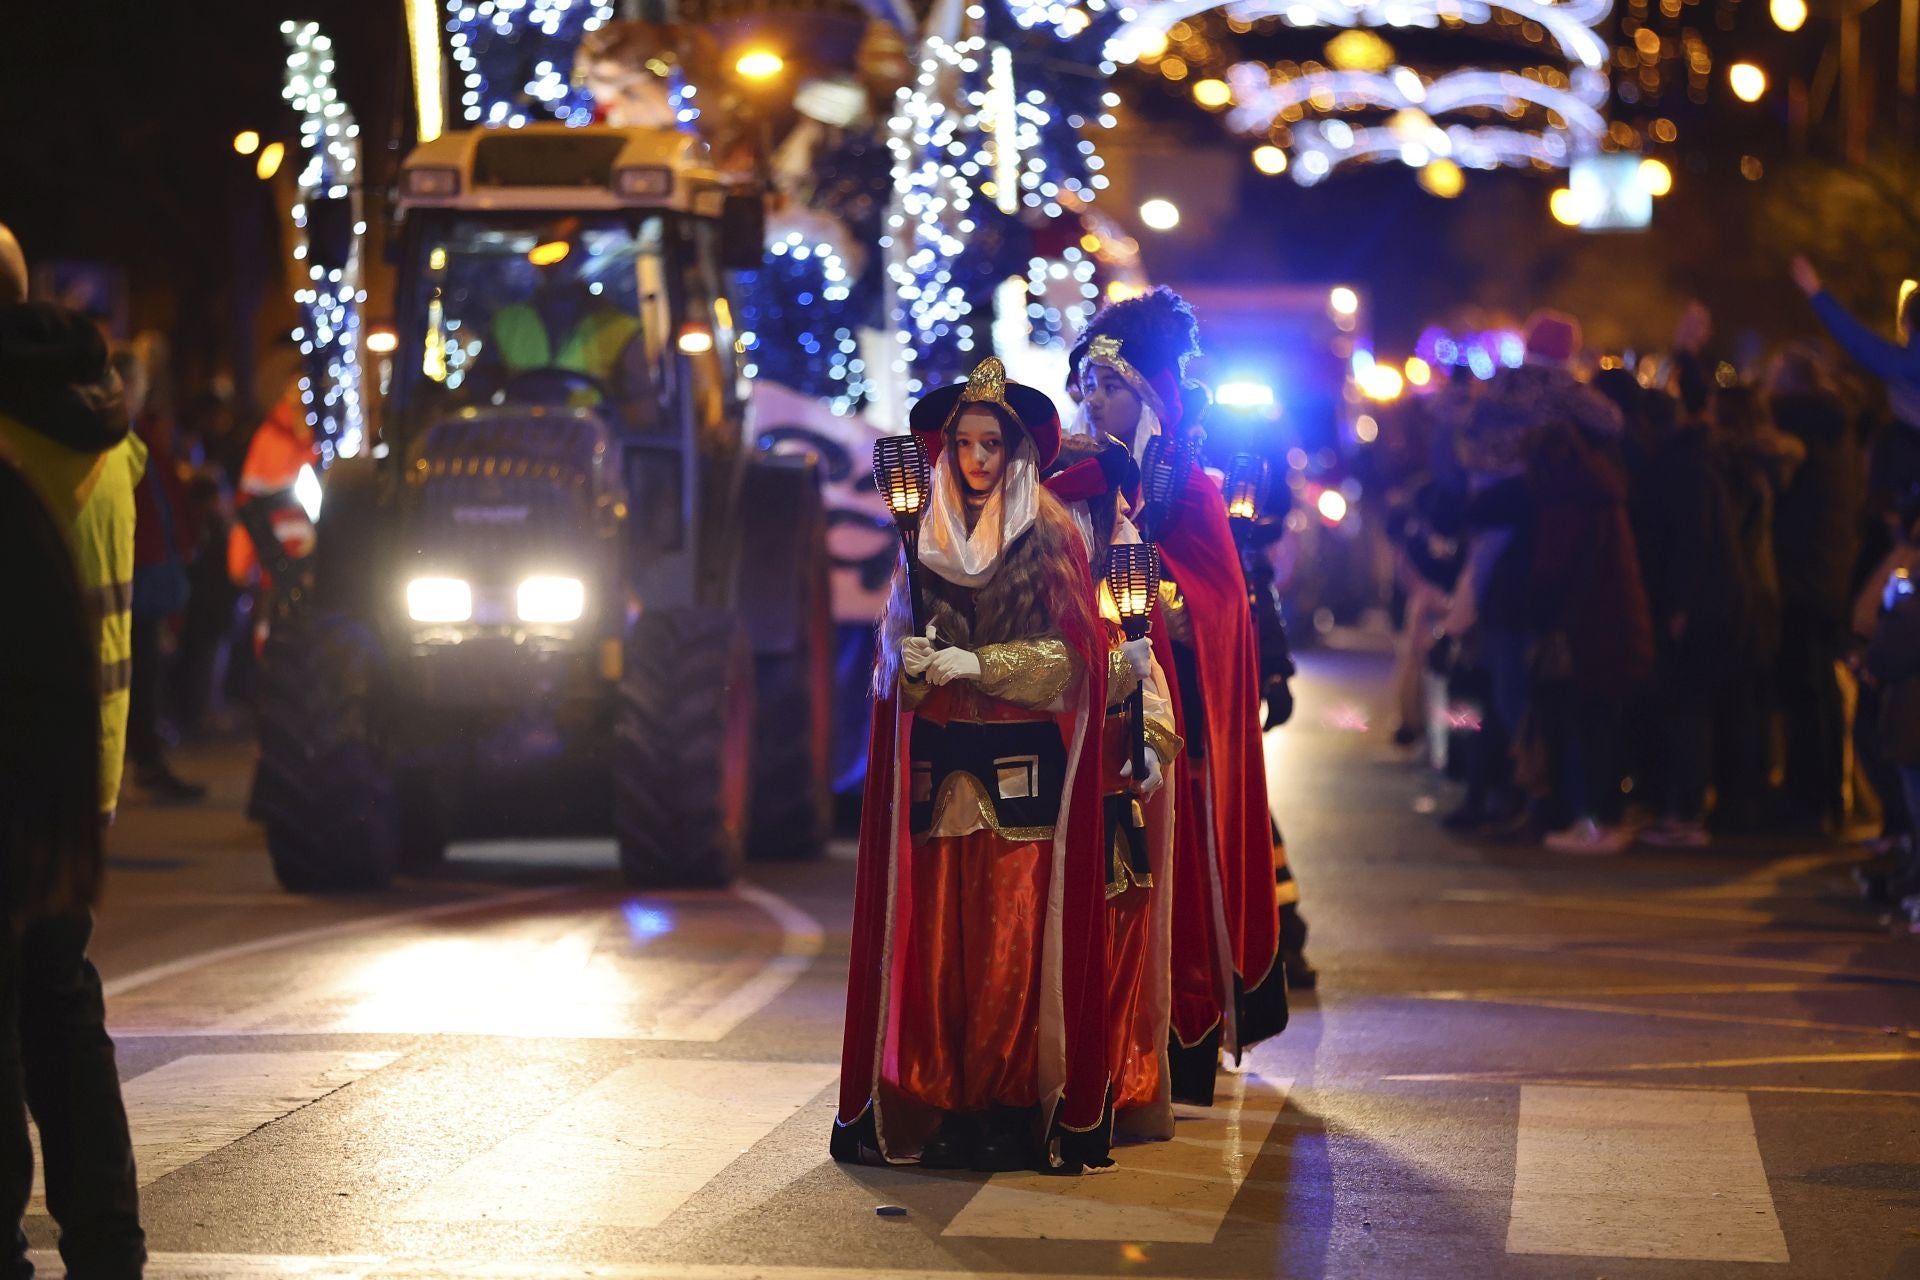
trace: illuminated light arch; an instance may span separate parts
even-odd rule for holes
[[[1566,138],[1554,133],[1536,133],[1497,127],[1476,128],[1458,125],[1445,130],[1446,150],[1431,150],[1431,157],[1449,159],[1463,168],[1490,170],[1506,166],[1548,165],[1565,168],[1571,157]],[[1408,143],[1391,129],[1383,127],[1348,128],[1344,134],[1326,135],[1330,127],[1344,122],[1332,121],[1295,127],[1295,159],[1289,170],[1301,185],[1312,186],[1324,180],[1340,164],[1349,162],[1407,160]]]
[[[1449,20],[1476,27],[1491,22],[1497,10],[1537,24],[1553,38],[1567,62],[1600,71],[1609,61],[1609,48],[1596,29],[1612,14],[1613,0],[1223,0],[1160,0],[1136,9],[1107,44],[1108,57],[1121,64],[1137,61],[1141,50],[1161,40],[1178,22],[1217,9],[1225,9],[1232,19],[1245,22],[1275,17],[1297,27],[1436,27]]]
[[[1230,72],[1239,105],[1227,116],[1232,127],[1247,133],[1263,133],[1287,110],[1330,99],[1337,108],[1371,107],[1394,111],[1420,111],[1429,117],[1476,108],[1503,109],[1513,102],[1526,102],[1559,116],[1565,127],[1536,132],[1505,128],[1434,124],[1427,136],[1410,138],[1390,127],[1357,127],[1335,120],[1294,127],[1294,180],[1310,186],[1326,175],[1318,165],[1298,163],[1316,151],[1333,162],[1396,155],[1416,167],[1443,156],[1466,167],[1485,168],[1546,162],[1563,168],[1574,154],[1599,148],[1608,127],[1599,109],[1576,91],[1552,87],[1511,72],[1471,69],[1447,74],[1410,93],[1414,81],[1399,68],[1389,72],[1324,71],[1272,84],[1261,67],[1245,63]],[[1495,144],[1502,135],[1517,139],[1513,146]],[[1344,146],[1346,136],[1369,141]]]
[[[1276,81],[1267,66],[1243,62],[1226,72],[1235,105],[1224,117],[1231,129],[1254,136],[1267,132],[1284,113],[1353,110],[1420,111],[1431,117],[1477,109],[1510,110],[1523,102],[1549,114],[1545,129],[1436,123],[1425,137],[1408,138],[1403,130],[1324,119],[1294,126],[1290,173],[1302,185],[1314,185],[1344,161],[1398,159],[1416,168],[1442,157],[1469,168],[1536,165],[1567,167],[1578,157],[1600,151],[1605,141],[1610,48],[1597,29],[1611,16],[1613,0],[1160,0],[1129,8],[1105,52],[1116,62],[1136,62],[1144,50],[1164,46],[1168,33],[1182,21],[1220,8],[1235,22],[1276,19],[1301,28],[1436,28],[1448,22],[1483,27],[1501,13],[1538,25],[1570,66],[1564,87],[1508,71],[1466,67],[1425,82],[1411,67],[1395,66],[1382,70],[1324,70]]]

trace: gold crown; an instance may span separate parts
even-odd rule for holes
[[[981,361],[972,371],[960,398],[961,403],[989,403],[1006,407],[1005,390],[1007,379],[1004,363],[998,357],[990,356]]]
[[[1122,340],[1104,335],[1093,338],[1090,343],[1088,353],[1089,358],[1104,361],[1121,359],[1123,345]]]

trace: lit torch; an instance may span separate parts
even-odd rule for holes
[[[1245,548],[1265,496],[1268,474],[1265,459],[1257,455],[1243,452],[1235,455],[1229,472],[1225,492],[1229,518],[1238,543]]]
[[[885,437],[875,442],[873,459],[875,484],[888,505],[900,535],[907,571],[913,634],[921,634],[924,629],[918,572],[917,548],[919,524],[930,497],[930,468],[923,443],[918,436],[908,434]]]
[[[1141,458],[1141,472],[1143,507],[1140,524],[1142,536],[1149,542],[1158,541],[1172,521],[1186,488],[1188,477],[1195,460],[1192,447],[1161,433],[1147,442]]]
[[[1149,635],[1151,610],[1159,591],[1161,573],[1157,549],[1150,543],[1114,544],[1108,552],[1107,583],[1121,618],[1124,633],[1129,641],[1144,639]],[[1133,775],[1136,784],[1144,782],[1146,775],[1143,681],[1129,698]]]

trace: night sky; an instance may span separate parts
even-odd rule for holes
[[[14,4],[0,62],[0,218],[15,228],[31,257],[119,262],[130,275],[135,327],[172,322],[187,366],[218,367],[223,344],[234,342],[232,298],[278,267],[257,261],[278,235],[265,191],[230,141],[244,127],[291,140],[295,121],[278,97],[285,52],[277,26],[286,16],[316,19],[335,40],[340,88],[364,127],[370,178],[384,182],[399,154],[409,88],[398,0],[335,0],[296,7],[267,0],[196,0],[192,4]],[[1679,187],[1659,208],[1651,235],[1589,238],[1553,225],[1544,207],[1556,176],[1523,172],[1469,173],[1466,195],[1449,202],[1425,194],[1399,164],[1343,171],[1315,190],[1256,174],[1245,158],[1252,141],[1227,138],[1218,120],[1170,94],[1152,73],[1128,73],[1116,83],[1140,118],[1179,144],[1229,149],[1243,170],[1231,258],[1208,243],[1146,237],[1150,270],[1174,281],[1259,276],[1294,282],[1344,280],[1370,290],[1382,346],[1404,348],[1425,322],[1470,310],[1517,315],[1546,300],[1587,313],[1590,331],[1607,343],[1658,342],[1688,296],[1699,294],[1767,334],[1805,327],[1783,277],[1785,248],[1762,214],[1769,187],[1786,183],[1784,109],[1777,100],[1739,116],[1718,108],[1697,110],[1673,159]],[[1746,0],[1738,31],[1720,38],[1779,51],[1779,32],[1755,32],[1765,10]],[[1748,149],[1771,158],[1766,182],[1743,181],[1737,163]],[[1799,55],[1810,70],[1822,45],[1811,26]],[[1887,268],[1877,263],[1853,287],[1874,289]]]

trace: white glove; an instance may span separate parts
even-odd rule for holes
[[[943,686],[956,679],[978,680],[981,674],[981,667],[978,657],[973,653],[964,649],[950,648],[935,654],[926,668],[927,677],[935,686]]]
[[[926,636],[911,636],[902,641],[900,648],[901,666],[908,676],[917,678],[924,673],[935,654],[934,644],[937,633],[937,624],[929,623]]]
[[[1164,771],[1157,752],[1150,746],[1145,753],[1148,773],[1146,780],[1138,789],[1140,796],[1145,799],[1156,793],[1164,784]],[[1121,776],[1131,778],[1133,770],[1133,761],[1129,760],[1122,765]]]
[[[1129,640],[1123,643],[1122,650],[1135,676],[1144,681],[1151,674],[1152,662],[1151,640],[1143,637],[1137,640]]]

